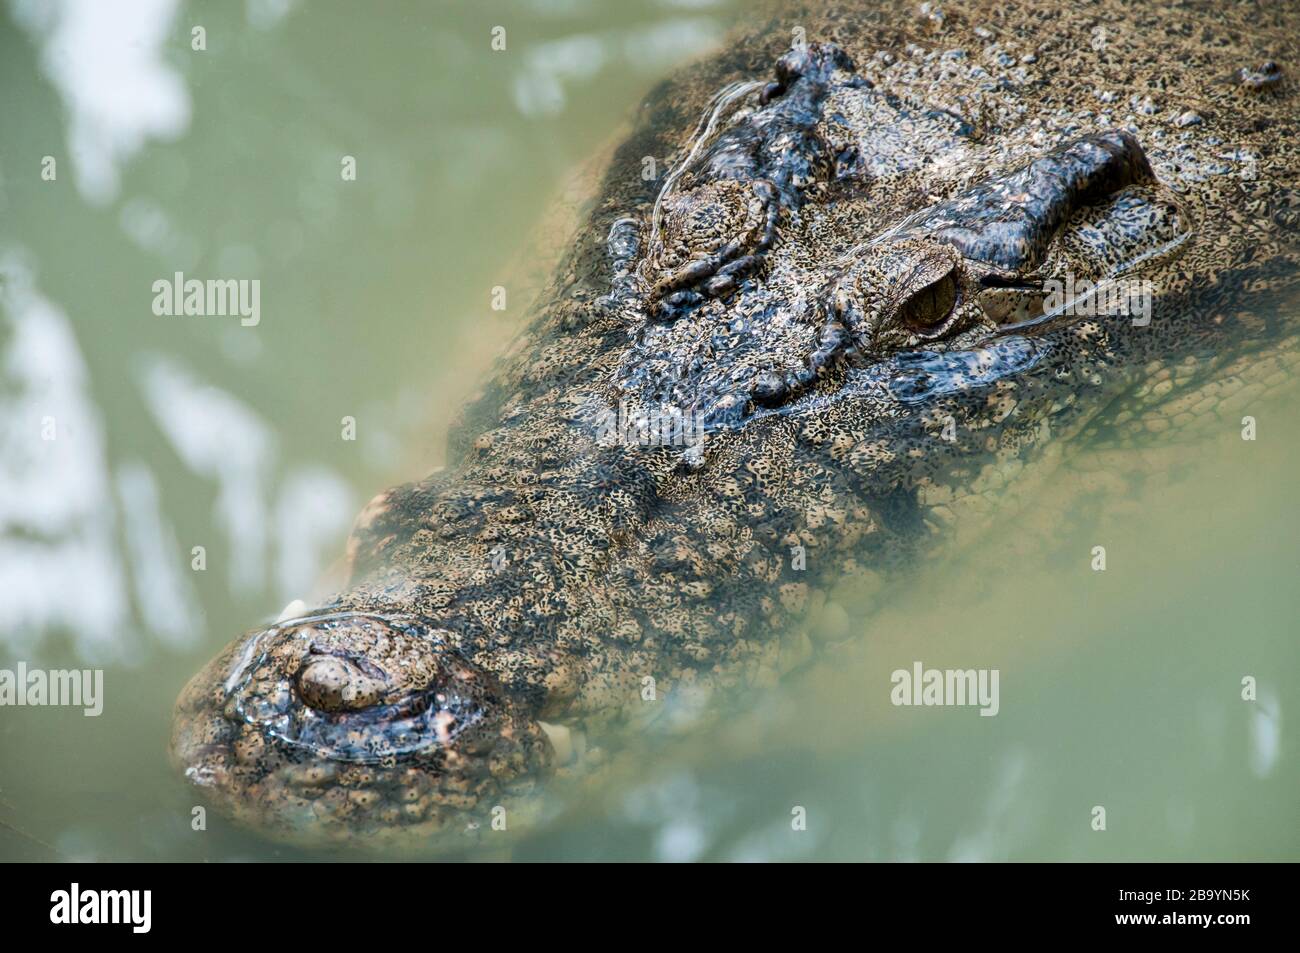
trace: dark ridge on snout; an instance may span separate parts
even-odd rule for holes
[[[989,180],[923,214],[904,234],[924,235],[952,244],[968,259],[980,261],[1007,272],[1024,272],[1038,266],[1058,229],[1077,210],[1135,183],[1154,181],[1155,176],[1139,143],[1131,134],[1120,130],[1111,130],[1072,141],[1011,174]]]

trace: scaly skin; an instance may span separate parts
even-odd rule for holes
[[[652,94],[530,326],[452,435],[453,467],[375,498],[349,540],[350,585],[316,612],[239,638],[194,678],[178,700],[172,757],[220,808],[274,836],[292,841],[426,844],[488,823],[494,806],[516,811],[560,762],[544,722],[602,735],[666,710],[684,716],[776,680],[791,659],[792,623],[817,589],[854,580],[872,588],[988,512],[999,493],[1032,486],[1032,475],[1062,442],[1140,443],[1217,414],[1241,414],[1240,398],[1287,382],[1295,360],[1300,110],[1290,69],[1300,71],[1294,5],[964,4],[921,15],[914,4],[871,2],[780,13]],[[1125,315],[1044,314],[1043,279],[1148,278],[1155,294],[1149,324]],[[643,446],[609,425],[622,412],[634,420],[664,403],[685,412],[704,442]],[[646,183],[639,174],[647,154],[670,164],[667,179]],[[660,701],[642,701],[648,678]],[[809,41],[790,49],[794,27]]]

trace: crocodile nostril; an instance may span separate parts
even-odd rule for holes
[[[377,704],[388,687],[385,681],[364,671],[346,659],[329,655],[311,655],[296,674],[297,688],[302,699],[312,708],[332,712],[364,709]]]

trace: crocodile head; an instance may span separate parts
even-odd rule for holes
[[[668,405],[702,421],[708,432],[733,430],[773,410],[796,416],[816,397],[851,402],[874,383],[907,387],[906,364],[961,368],[1003,352],[1045,356],[1048,341],[1078,332],[1101,337],[1095,318],[1108,326],[1106,346],[1157,354],[1167,345],[1168,321],[1151,328],[1153,309],[1183,321],[1189,292],[1232,272],[1248,228],[1209,254],[1195,250],[1198,212],[1156,175],[1138,136],[1124,127],[979,136],[962,117],[930,108],[910,90],[909,101],[865,78],[838,46],[815,43],[782,56],[776,75],[748,111],[730,96],[720,97],[681,166],[666,180],[646,229],[624,218],[610,244],[638,251],[621,268],[628,276],[614,295],[636,333],[616,375],[641,414]],[[1184,320],[1184,337],[1199,333]]]
[[[1165,77],[1168,99],[1198,103],[1207,116],[1197,124],[1120,108],[1080,114],[1065,105],[1088,91],[1136,82],[1124,64],[1143,56],[1094,56],[1083,43],[1056,50],[1050,68],[1028,56],[1042,25],[1028,12],[1009,13],[993,42],[956,15],[925,49],[862,7],[850,15],[809,13],[796,22],[835,38],[780,53],[771,77],[744,68],[773,50],[772,32],[761,32],[652,99],[645,128],[617,155],[594,213],[533,325],[466,420],[452,472],[380,496],[352,538],[352,586],[318,611],[243,636],[195,677],[180,699],[171,752],[188,777],[238,818],[286,839],[404,843],[490,824],[494,807],[513,808],[563,756],[543,722],[590,723],[637,701],[642,680],[714,690],[765,685],[783,663],[778,643],[808,588],[849,564],[895,565],[916,546],[939,503],[993,492],[1033,462],[1044,445],[1089,431],[1136,439],[1186,416],[1198,387],[1214,407],[1265,351],[1295,355],[1297,116],[1275,63],[1265,84],[1224,81],[1245,54],[1214,39],[1212,13],[1193,53],[1209,65]],[[627,440],[622,418],[640,422],[667,407],[704,441]],[[648,186],[638,173],[645,153],[673,156],[670,175]],[[784,574],[787,546],[810,547],[809,571],[795,581]],[[1050,4],[1061,31],[1088,32]],[[1134,22],[1115,35],[1136,43],[1146,33]],[[600,422],[620,406],[615,434]]]

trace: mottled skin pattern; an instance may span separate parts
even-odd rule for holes
[[[688,721],[691,713],[770,684],[808,649],[794,622],[825,585],[878,587],[952,536],[967,534],[1064,442],[1122,446],[1188,431],[1197,420],[1237,426],[1247,399],[1290,380],[1295,357],[1296,226],[1300,216],[1300,18],[1292,4],[944,4],[941,10],[873,1],[756,16],[722,54],[656,89],[606,175],[596,203],[530,325],[452,435],[452,467],[378,496],[360,517],[349,545],[350,586],[317,611],[240,638],[193,679],[179,700],[172,756],[219,807],[283,840],[417,844],[488,827],[498,806],[513,814],[572,751],[551,723],[598,737]],[[1127,315],[1044,313],[1043,279],[1149,278],[1156,296],[1147,325]],[[634,419],[663,403],[688,414],[706,436],[698,446],[641,445],[607,426],[611,407]],[[642,179],[643,156],[666,163],[667,177]]]

